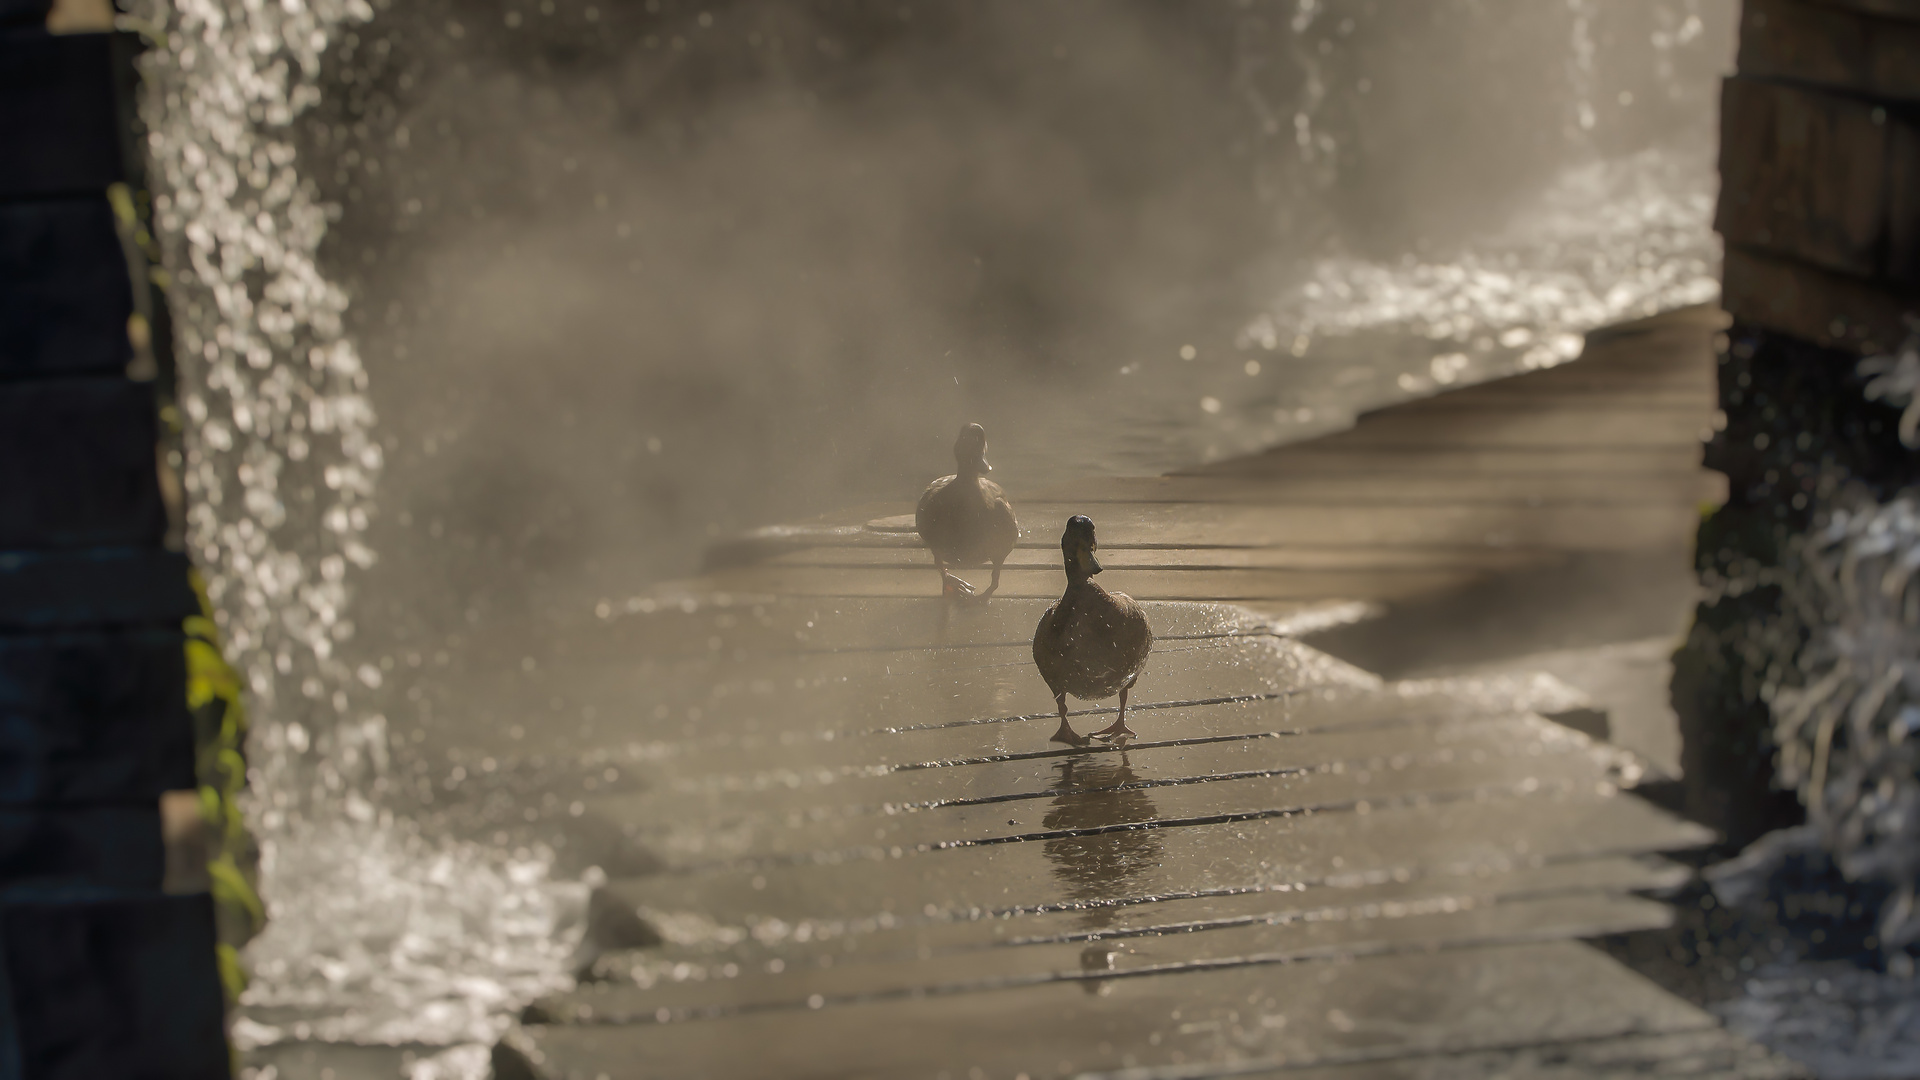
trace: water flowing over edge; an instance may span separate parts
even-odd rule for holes
[[[256,719],[250,742],[249,818],[260,830],[262,891],[275,917],[247,954],[254,976],[233,1034],[242,1048],[291,1038],[454,1047],[414,1066],[419,1079],[483,1076],[486,1050],[515,1002],[555,987],[586,887],[550,882],[551,851],[522,849],[509,853],[429,837],[379,807],[387,765],[386,718],[356,706],[356,690],[381,685],[381,667],[343,661],[340,647],[353,640],[352,575],[376,560],[365,540],[384,457],[367,395],[368,376],[341,323],[348,297],[318,269],[317,251],[337,208],[322,205],[298,171],[290,126],[317,99],[321,59],[338,29],[373,17],[367,0],[182,0],[144,3],[134,14],[165,36],[143,61],[158,223],[175,283],[170,296],[182,369],[189,551],[203,569],[233,663],[247,682]]]
[[[1715,195],[1709,148],[1692,151],[1654,148],[1621,159],[1592,161],[1570,168],[1495,235],[1449,258],[1408,257],[1394,264],[1335,254],[1315,261],[1304,280],[1241,330],[1240,345],[1273,351],[1313,337],[1393,328],[1466,348],[1491,343],[1518,351],[1521,371],[1553,366],[1578,356],[1581,334],[1601,326],[1718,298],[1719,243],[1710,228]],[[1465,352],[1436,357],[1429,377],[1402,379],[1402,390],[1421,391],[1454,382],[1469,361]]]

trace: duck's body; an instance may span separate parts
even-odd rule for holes
[[[1092,555],[1096,548],[1091,521],[1081,515],[1070,520],[1062,544],[1069,583],[1061,598],[1047,609],[1037,626],[1032,647],[1034,662],[1055,697],[1061,723],[1052,740],[1080,746],[1087,740],[1073,731],[1066,718],[1066,695],[1090,701],[1120,695],[1120,715],[1114,724],[1092,735],[1105,738],[1123,738],[1135,735],[1125,724],[1126,699],[1152,651],[1153,633],[1140,605],[1124,593],[1109,592],[1090,579],[1102,569]]]
[[[1002,566],[1018,541],[1019,528],[1015,514],[1000,485],[982,475],[991,469],[984,459],[985,431],[976,424],[963,429],[954,447],[958,472],[934,480],[921,495],[916,510],[916,530],[932,553],[942,577],[943,595],[973,595],[972,587],[949,572],[948,567],[993,565],[993,581],[981,596],[991,595],[998,587]]]

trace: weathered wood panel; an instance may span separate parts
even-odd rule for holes
[[[1889,132],[1895,124],[1884,108],[1856,99],[1737,75],[1723,83],[1720,169],[1727,181],[1723,186],[1714,226],[1731,244],[1783,254],[1827,269],[1869,278],[1883,271],[1892,203]]]
[[[1729,246],[1724,259],[1723,305],[1740,320],[1830,348],[1870,354],[1888,350],[1899,344],[1909,332],[1903,317],[1917,306],[1914,298],[1870,281],[1830,272],[1761,252]]]
[[[1865,14],[1912,21],[1920,21],[1920,0],[1815,0],[1820,6]]]
[[[1904,22],[1801,0],[1745,0],[1740,35],[1739,69],[1744,75],[1808,84],[1874,99],[1920,101],[1920,22]]]

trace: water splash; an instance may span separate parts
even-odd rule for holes
[[[1710,226],[1714,200],[1714,170],[1704,151],[1695,155],[1660,147],[1615,160],[1587,162],[1569,170],[1497,233],[1445,259],[1406,258],[1396,264],[1338,255],[1316,260],[1302,283],[1249,323],[1240,336],[1241,346],[1276,350],[1297,339],[1380,329],[1410,331],[1433,340],[1467,346],[1495,344],[1517,351],[1522,370],[1551,366],[1578,355],[1580,334],[1606,324],[1718,298],[1719,248]],[[1402,386],[1415,391],[1459,377],[1437,369],[1427,385]]]
[[[245,676],[260,718],[250,750],[256,796],[267,804],[261,820],[269,827],[311,795],[341,794],[376,770],[385,720],[352,710],[352,675],[337,652],[351,637],[349,569],[371,566],[375,556],[363,539],[383,458],[366,394],[368,377],[341,323],[348,297],[317,266],[317,252],[334,210],[320,203],[297,169],[290,127],[304,109],[317,102],[321,56],[337,26],[373,16],[365,0],[259,3],[183,0],[139,13],[165,30],[165,45],[147,56],[149,151],[158,176],[157,217],[175,275],[169,301],[178,327],[190,551],[204,570],[236,666]]]
[[[352,576],[376,560],[365,539],[385,458],[367,395],[369,377],[341,322],[349,297],[319,269],[318,249],[338,208],[323,204],[299,171],[291,129],[303,111],[318,102],[321,59],[340,29],[374,16],[366,0],[150,0],[133,14],[165,35],[145,60],[149,149],[157,179],[156,211],[174,281],[169,300],[178,327],[190,552],[204,569],[234,663],[247,679],[256,720],[250,746],[251,816],[262,832],[262,889],[273,920],[247,953],[254,975],[235,1037],[245,1047],[291,1038],[455,1046],[414,1069],[422,1077],[482,1076],[484,1052],[514,1004],[556,986],[585,887],[550,882],[551,853],[434,841],[381,807],[388,765],[386,720],[357,703],[356,692],[381,685],[381,667],[350,663]]]
[[[508,1011],[539,995],[570,987],[564,964],[583,927],[587,885],[552,881],[553,852],[536,846],[503,851],[472,844],[428,839],[406,820],[385,820],[370,826],[339,820],[298,824],[285,831],[262,868],[282,897],[301,897],[301,906],[282,920],[249,951],[257,982],[246,996],[247,1016],[236,1028],[236,1038],[249,1047],[293,1039],[377,1044],[490,1045],[502,1031]]]
[[[1720,252],[1711,224],[1717,186],[1712,137],[1704,127],[1684,127],[1631,154],[1607,146],[1623,137],[1601,122],[1602,71],[1627,48],[1606,18],[1622,14],[1590,0],[1565,0],[1560,131],[1568,164],[1531,196],[1516,204],[1499,227],[1441,251],[1414,251],[1396,258],[1362,258],[1335,235],[1238,334],[1239,347],[1303,355],[1315,340],[1365,333],[1411,333],[1437,343],[1430,371],[1401,375],[1398,388],[1413,393],[1561,363],[1578,356],[1583,332],[1608,324],[1717,299]],[[1290,50],[1303,74],[1294,170],[1307,178],[1300,191],[1323,194],[1339,184],[1343,148],[1318,121],[1351,18],[1327,36],[1323,0],[1296,0]],[[1702,0],[1646,4],[1652,58],[1650,81],[1637,84],[1645,108],[1668,109],[1701,93],[1698,53],[1714,38],[1704,14],[1717,5]],[[1635,93],[1608,85],[1608,104],[1633,105]],[[1321,35],[1314,48],[1306,47],[1310,30]],[[1365,95],[1370,80],[1358,78],[1359,92]]]

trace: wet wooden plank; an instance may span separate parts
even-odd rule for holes
[[[538,664],[557,656],[575,663],[631,664],[637,659],[736,657],[768,654],[813,655],[830,652],[903,651],[932,648],[951,649],[1030,643],[1034,626],[1052,599],[996,597],[986,603],[952,603],[935,596],[855,598],[776,597],[709,588],[638,596],[608,604],[605,616],[557,628],[540,642],[516,640],[510,653],[486,657],[487,662],[520,664],[525,655],[536,655]],[[1147,612],[1159,638],[1180,638],[1266,631],[1273,619],[1228,605],[1147,603]]]
[[[1490,939],[1587,937],[1671,926],[1671,908],[1627,895],[1581,890],[1558,894],[1529,887],[1523,874],[1491,879],[1452,879],[1456,888],[1385,902],[1348,896],[1323,897],[1320,905],[1273,911],[1250,919],[1221,920],[1146,932],[1010,946],[953,949],[850,962],[835,954],[799,955],[775,972],[760,969],[727,977],[724,967],[700,981],[592,986],[541,1000],[532,1013],[546,1023],[611,1024],[687,1021],[767,1009],[807,1010],[816,995],[825,1007],[881,998],[985,993],[1052,981],[1085,981],[1089,968],[1121,979],[1159,969],[1226,963],[1275,964],[1333,960],[1380,954],[1412,946],[1442,948]]]
[[[751,933],[774,918],[790,932],[805,924],[816,937],[983,911],[1004,912],[1058,907],[1089,910],[1146,897],[1257,889],[1360,873],[1422,875],[1436,867],[1599,854],[1635,854],[1697,846],[1711,840],[1708,831],[1673,818],[1637,800],[1520,784],[1391,802],[1317,811],[1271,808],[1272,815],[1143,827],[1115,827],[1093,832],[1042,827],[1020,841],[920,851],[882,848],[836,854],[835,860],[670,874],[608,882],[598,902],[632,914],[664,940],[685,943]]]
[[[1589,752],[1585,737],[1538,718],[1525,716],[1432,722],[1196,743],[1164,743],[1111,754],[992,760],[973,765],[847,777],[827,791],[820,786],[720,793],[673,808],[646,794],[592,801],[587,811],[608,820],[669,865],[712,863],[717,860],[777,858],[878,845],[923,846],[1006,838],[1113,810],[1129,823],[1190,819],[1263,808],[1323,806],[1533,780],[1587,788],[1617,779],[1610,754]],[[1135,728],[1153,728],[1151,720],[1136,719]]]
[[[1580,1039],[1712,1030],[1712,1019],[1583,945],[1553,941],[1394,954],[1344,962],[1249,965],[1090,981],[1074,980],[931,1000],[895,999],[832,1008],[766,1011],[726,1020],[591,1028],[574,1025],[525,1026],[505,1041],[534,1077],[631,1076],[642,1061],[649,1076],[907,1077],[912,1076],[1064,1076],[1109,1069],[1318,1061],[1343,1052],[1410,1057],[1475,1047],[1543,1046]]]
[[[1502,754],[1514,746],[1573,739],[1566,729],[1533,716],[1475,712],[1459,714],[1413,712],[1381,722],[1312,728],[1274,726],[1291,718],[1271,702],[1250,702],[1141,713],[1133,726],[1152,733],[1124,750],[1077,751],[1055,745],[1024,753],[991,753],[895,768],[859,767],[823,774],[791,770],[763,779],[737,773],[714,777],[661,777],[667,782],[648,790],[588,800],[586,813],[609,818],[636,837],[652,837],[674,830],[730,828],[743,822],[823,822],[835,819],[916,813],[945,804],[985,801],[1015,804],[1071,791],[1087,793],[1109,786],[1143,786],[1249,773],[1403,768],[1428,755],[1468,755],[1475,746]],[[1243,730],[1256,720],[1267,720],[1271,730]]]
[[[1364,545],[1513,546],[1549,547],[1569,551],[1610,551],[1668,547],[1678,539],[1689,542],[1698,522],[1698,506],[1689,504],[1554,508],[1540,513],[1523,507],[1445,506],[1342,507],[1336,512],[1291,512],[1284,507],[1142,503],[1103,505],[1094,519],[1102,547],[1150,544],[1166,547],[1254,547]],[[1023,542],[1056,544],[1066,518],[1088,508],[1071,503],[1027,503],[1020,508]],[[740,592],[775,587],[770,578],[716,576],[716,580],[741,582]],[[1119,573],[1103,576],[1103,584],[1129,592]]]
[[[1290,1080],[1424,1080],[1447,1078],[1524,1077],[1528,1080],[1587,1080],[1680,1074],[1698,1080],[1812,1080],[1814,1074],[1801,1065],[1718,1027],[1698,1027],[1653,1034],[1629,1033],[1563,1041],[1526,1041],[1502,1045],[1463,1043],[1434,1050],[1329,1051],[1233,1070],[1236,1077],[1286,1077]],[[1167,1070],[1141,1069],[1081,1074],[1083,1080],[1188,1080],[1194,1072],[1180,1065]]]
[[[1199,476],[1116,478],[1082,485],[1070,493],[1052,491],[1040,493],[1046,501],[1075,501],[1088,504],[1114,502],[1210,502],[1284,504],[1317,508],[1390,503],[1398,505],[1495,503],[1554,508],[1565,505],[1724,500],[1725,480],[1718,474],[1696,468],[1651,474],[1411,475],[1391,473],[1332,476],[1301,474],[1254,479],[1243,476]]]
[[[1114,828],[1177,828],[1224,819],[1353,807],[1478,798],[1484,793],[1554,791],[1566,796],[1610,790],[1615,780],[1603,763],[1576,752],[1538,753],[1536,746],[1472,742],[1437,752],[1411,755],[1373,771],[1358,765],[1337,773],[1328,762],[1296,771],[1283,766],[1237,774],[1154,781],[1138,778],[1125,762],[1081,769],[1081,780],[1109,784],[1106,790],[1082,791],[1070,787],[1019,801],[949,804],[915,812],[861,816],[830,815],[717,822],[705,829],[668,829],[642,841],[646,850],[671,869],[779,865],[799,860],[830,861],[868,859],[886,851],[933,852],[950,845],[1052,843],[1065,831]]]
[[[1109,588],[1141,600],[1262,601],[1308,602],[1359,597],[1404,600],[1462,588],[1479,579],[1482,570],[1427,567],[1386,567],[1363,570],[1306,570],[1193,566],[1182,568],[1136,568],[1102,577]],[[776,566],[746,568],[714,576],[715,583],[728,588],[775,591],[792,596],[849,597],[905,597],[938,595],[940,582],[931,565],[914,569],[898,566],[873,565],[844,567],[786,563]],[[1005,570],[996,597],[1056,599],[1066,584],[1061,571],[1055,568]],[[990,580],[990,570],[959,573],[983,590]]]
[[[1857,97],[1736,75],[1723,83],[1721,167],[1740,181],[1723,187],[1714,225],[1730,244],[1760,249],[1854,277],[1869,278],[1883,274],[1890,202],[1889,133],[1900,121],[1883,107]]]
[[[1536,864],[1457,864],[1418,874],[1374,871],[1339,875],[1314,884],[1285,883],[1262,889],[1141,898],[1143,902],[1095,908],[1041,908],[1008,915],[922,920],[888,929],[865,928],[853,934],[814,936],[791,933],[607,951],[593,963],[595,977],[611,985],[651,988],[758,973],[777,974],[795,966],[844,967],[992,948],[1018,948],[1033,944],[1092,942],[1254,923],[1276,924],[1333,918],[1359,922],[1467,896],[1505,897],[1635,893],[1671,890],[1691,879],[1691,869],[1656,857],[1605,855],[1554,859]]]
[[[1796,336],[1826,347],[1870,355],[1895,348],[1908,332],[1903,317],[1911,307],[1911,299],[1889,283],[1880,283],[1822,270],[1768,253],[1729,245],[1725,254],[1723,294],[1727,308],[1744,322]]]
[[[1332,437],[1200,468],[1176,471],[1173,475],[1279,475],[1341,473],[1389,473],[1397,475],[1472,474],[1530,476],[1669,473],[1698,471],[1702,454],[1699,445],[1643,448],[1494,448],[1421,445],[1417,454],[1385,444],[1358,445]]]
[[[1168,571],[1219,570],[1279,570],[1354,573],[1421,571],[1443,568],[1471,571],[1507,569],[1535,564],[1555,553],[1534,550],[1490,549],[1483,545],[1437,546],[1303,546],[1279,548],[1112,548],[1103,545],[1099,554],[1103,566],[1113,573],[1139,569]],[[801,549],[767,560],[770,566],[823,567],[933,571],[931,559],[924,549],[903,547],[887,548],[835,547]],[[1058,545],[1048,548],[1028,546],[1015,549],[1004,565],[1007,570],[1041,571],[1061,575]]]

